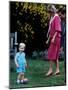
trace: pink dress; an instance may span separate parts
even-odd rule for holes
[[[54,61],[52,60],[57,60],[59,56],[60,42],[61,44],[60,40],[61,42],[61,21],[59,16],[57,15],[59,14],[55,14],[55,15],[52,20],[49,26],[50,26],[49,37],[50,35],[50,45],[48,51],[48,59]],[[57,35],[53,44],[51,41],[55,33],[56,31],[57,33]]]

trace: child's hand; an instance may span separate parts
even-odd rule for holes
[[[19,66],[17,63],[16,65],[17,69]]]
[[[27,64],[25,66],[27,69]]]

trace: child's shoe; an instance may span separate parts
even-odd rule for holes
[[[28,83],[28,79],[26,78],[22,80],[21,79],[21,84],[27,84]]]
[[[28,79],[26,77],[23,81],[24,84],[27,84],[28,83]]]
[[[20,80],[17,80],[17,84],[20,84]]]
[[[21,80],[20,83],[23,84],[24,82],[24,80]]]

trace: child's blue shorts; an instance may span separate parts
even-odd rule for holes
[[[16,68],[17,73],[24,73],[25,71],[25,64],[24,66],[20,66]]]

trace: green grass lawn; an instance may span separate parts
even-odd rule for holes
[[[48,70],[49,64],[47,61],[36,59],[38,60],[36,60],[30,59],[32,60],[28,60],[28,67],[26,71],[25,76],[29,79],[29,83],[24,85],[25,84],[17,84],[16,81],[17,73],[15,72],[10,72],[10,88],[22,88],[29,87],[27,88],[34,87],[39,87],[44,86],[42,87],[54,86],[58,86],[65,85],[65,70],[64,72],[65,68],[64,65],[64,61],[60,61],[60,75],[55,76],[53,75],[49,77],[46,77],[45,74],[46,74]],[[53,65],[54,73],[55,71],[55,65]]]

